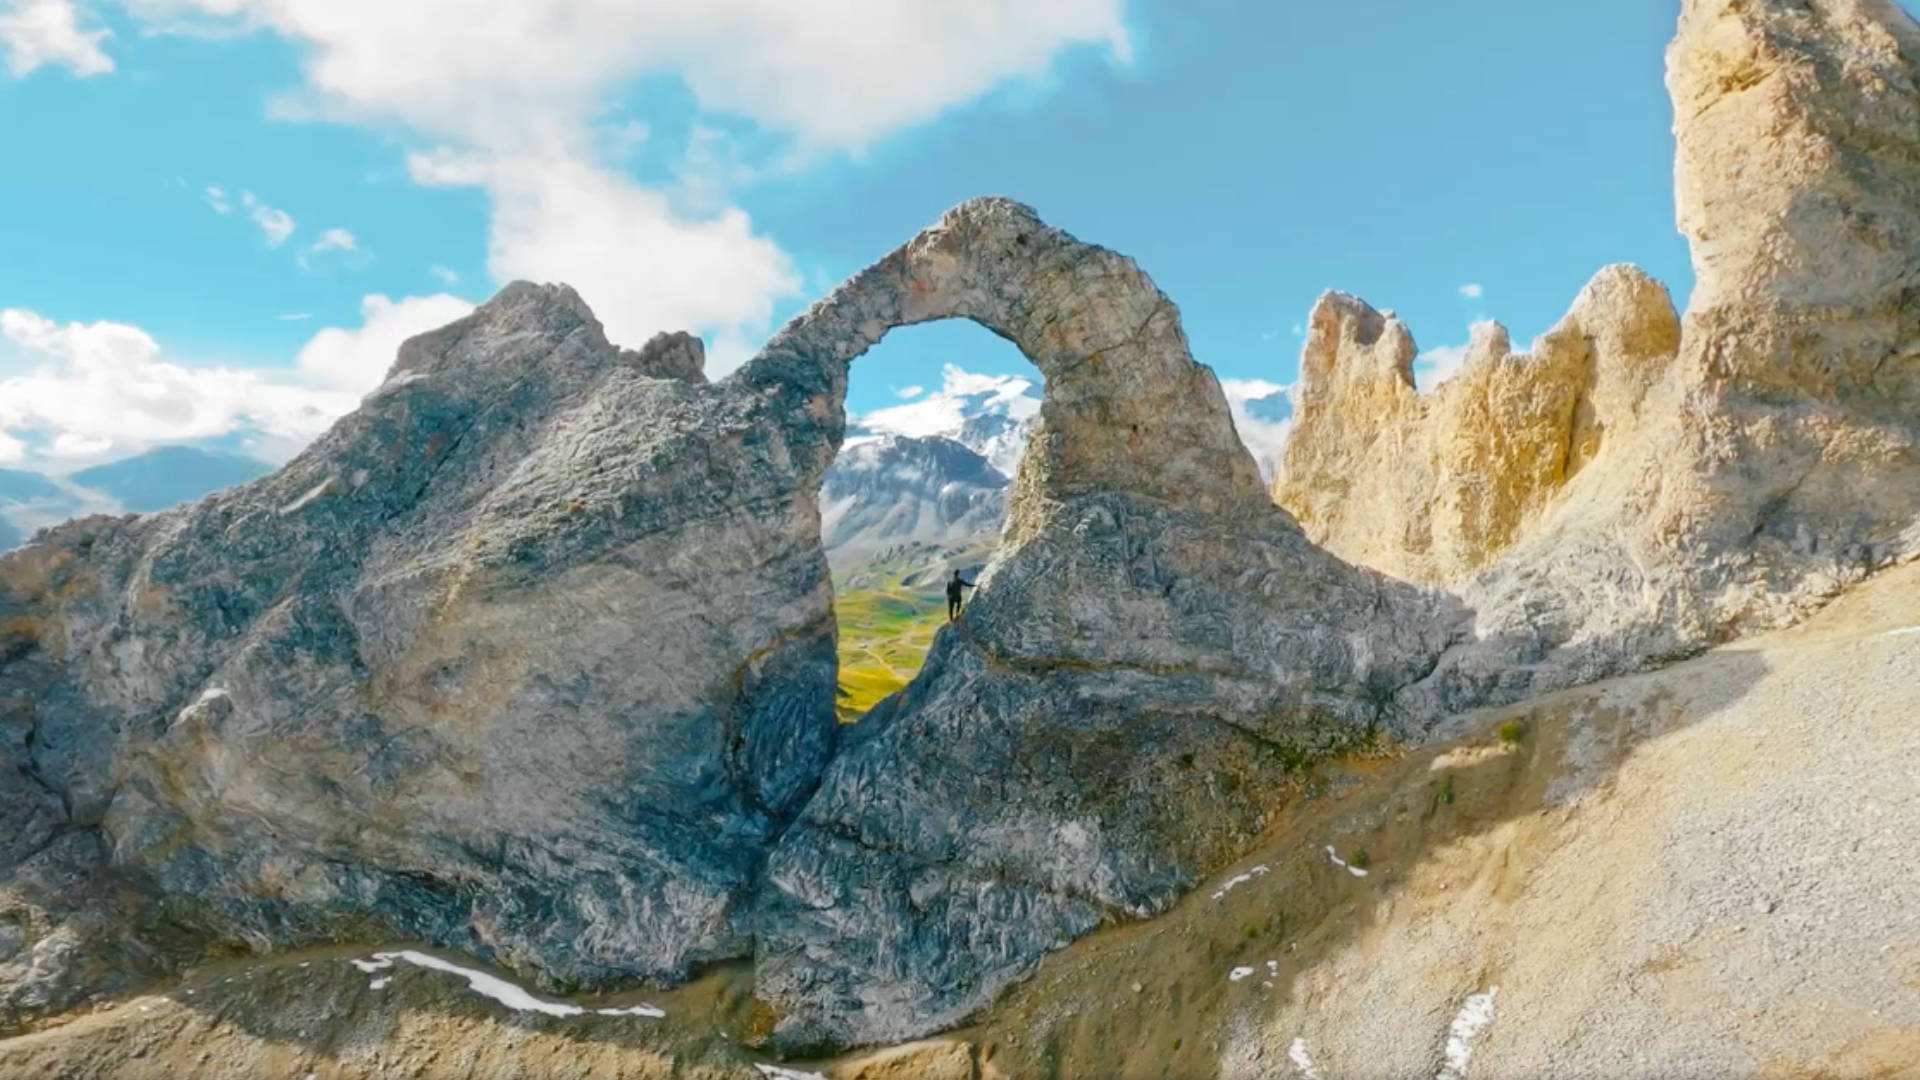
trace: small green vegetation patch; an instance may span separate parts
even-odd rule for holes
[[[843,591],[836,595],[835,607],[838,630],[839,681],[835,711],[842,722],[853,722],[887,696],[904,687],[920,669],[937,629],[945,620],[945,599],[940,589],[913,588],[894,584]]]

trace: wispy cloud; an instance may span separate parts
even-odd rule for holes
[[[357,250],[356,237],[349,231],[342,228],[330,228],[323,231],[309,250],[313,253],[332,251],[344,251],[349,252]]]
[[[918,385],[913,385],[907,387],[894,389],[894,392],[899,398],[908,400],[919,397],[925,393],[925,388]]]
[[[457,272],[443,265],[435,264],[430,266],[428,273],[443,284],[450,287],[458,282],[459,276]]]
[[[1463,298],[1476,300],[1482,298],[1484,294],[1484,287],[1478,283],[1470,283],[1459,286],[1458,291]]]
[[[209,185],[204,188],[203,195],[210,208],[215,212],[222,215],[229,214],[233,208],[227,192],[221,187],[217,185]]]
[[[271,247],[280,247],[297,228],[293,218],[284,211],[273,207],[258,198],[250,191],[242,191],[242,202]]]
[[[285,313],[275,316],[278,321],[303,321],[311,318],[311,313],[301,312],[297,313]]]
[[[1489,320],[1478,320],[1469,327],[1469,341],[1464,344],[1439,346],[1422,351],[1416,358],[1412,367],[1416,389],[1423,393],[1429,392],[1462,369],[1471,351],[1474,339],[1482,335],[1497,332],[1497,325]]]

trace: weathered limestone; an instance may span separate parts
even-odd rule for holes
[[[0,561],[0,1022],[67,1005],[170,955],[150,950],[176,920],[200,936],[266,949],[324,938],[421,940],[474,953],[552,985],[677,978],[705,961],[753,956],[774,1045],[791,1048],[913,1037],[964,1019],[1048,951],[1106,921],[1152,915],[1245,846],[1288,798],[1290,770],[1382,732],[1415,740],[1460,711],[1657,663],[1749,629],[1791,620],[1871,570],[1920,552],[1920,337],[1911,299],[1920,247],[1920,29],[1880,0],[1694,0],[1672,54],[1682,220],[1701,262],[1701,286],[1679,334],[1660,286],[1627,268],[1605,270],[1527,357],[1484,331],[1463,373],[1426,400],[1410,392],[1406,330],[1351,298],[1330,297],[1315,311],[1298,437],[1280,493],[1329,552],[1268,499],[1211,372],[1192,361],[1174,307],[1129,260],[1066,236],[1005,199],[970,201],[802,314],[736,375],[705,384],[698,342],[683,334],[615,350],[571,290],[514,284],[467,319],[406,343],[386,385],[285,470],[178,512],[72,523]],[[916,682],[844,734],[833,722],[833,631],[817,496],[843,436],[847,365],[896,325],[971,317],[1014,343],[1046,376],[1046,399],[1011,494],[1005,539],[966,618],[945,629]]]
[[[269,477],[171,514],[76,523],[0,562],[1,719],[19,772],[58,799],[28,800],[26,835],[98,827],[110,840],[114,865],[144,874],[186,919],[259,948],[339,936],[433,941],[567,984],[683,975],[695,963],[748,951],[736,904],[753,889],[763,847],[810,792],[835,740],[830,591],[811,494],[838,438],[766,400],[645,374],[655,348],[621,357],[570,289],[514,284],[467,319],[407,342],[387,383],[297,460]]]
[[[1150,914],[1252,835],[1283,798],[1285,772],[1312,754],[1416,723],[1392,704],[1453,639],[1459,616],[1437,596],[1345,565],[1310,544],[1265,496],[1212,373],[1190,359],[1173,307],[1129,261],[1048,228],[1023,206],[991,198],[966,204],[802,315],[735,376],[704,384],[697,341],[680,334],[620,352],[565,287],[511,286],[469,318],[406,343],[387,383],[299,459],[272,476],[174,513],[77,523],[0,562],[5,744],[25,788],[16,806],[25,852],[77,830],[99,830],[114,866],[200,930],[265,949],[330,937],[420,940],[476,954],[552,985],[677,978],[704,962],[757,952],[788,1042],[881,1038],[957,1018],[1056,944],[1115,914]],[[916,687],[864,727],[833,773],[833,630],[817,498],[843,434],[846,364],[893,326],[951,316],[975,318],[1015,342],[1048,378],[1040,426],[1013,493],[1007,546],[964,626],[948,631]]]
[[[1884,0],[1689,0],[1668,57],[1678,151],[1676,174],[1680,223],[1693,247],[1698,281],[1672,361],[1662,359],[1670,331],[1646,299],[1581,324],[1592,340],[1594,384],[1573,399],[1590,404],[1601,437],[1589,452],[1579,417],[1564,423],[1566,389],[1532,401],[1545,432],[1569,431],[1568,469],[1545,437],[1528,454],[1508,455],[1496,440],[1448,485],[1504,526],[1450,552],[1439,540],[1472,535],[1473,513],[1438,523],[1449,498],[1420,482],[1385,484],[1389,494],[1345,517],[1313,492],[1350,460],[1377,479],[1371,432],[1387,447],[1423,440],[1453,398],[1444,385],[1427,405],[1399,401],[1349,436],[1325,416],[1317,437],[1302,418],[1280,494],[1336,552],[1422,580],[1454,581],[1474,615],[1477,644],[1456,650],[1401,705],[1425,713],[1410,697],[1434,694],[1453,704],[1539,692],[1689,654],[1728,638],[1795,621],[1867,574],[1920,553],[1920,186],[1920,26]],[[1374,350],[1334,349],[1355,385],[1380,368]],[[1511,497],[1476,502],[1476,483],[1519,475]],[[1374,538],[1358,522],[1394,523]],[[1531,430],[1510,420],[1484,429]],[[1614,348],[1639,359],[1608,360]]]
[[[1309,537],[1341,556],[1407,579],[1448,584],[1470,576],[1507,548],[1553,501],[1570,478],[1598,456],[1606,440],[1635,425],[1646,389],[1671,363],[1679,337],[1679,323],[1664,289],[1636,268],[1622,265],[1604,268],[1582,292],[1569,313],[1526,354],[1511,354],[1506,329],[1488,322],[1475,327],[1462,370],[1425,396],[1415,392],[1411,368],[1418,351],[1406,325],[1346,294],[1328,293],[1309,316],[1299,375],[1295,428],[1274,486],[1273,499],[1294,514]]]
[[[760,991],[783,1015],[774,1037],[788,1047],[909,1037],[960,1020],[1050,949],[1109,919],[1152,915],[1254,834],[1286,799],[1289,768],[1381,729],[1408,730],[1394,695],[1423,676],[1452,637],[1458,617],[1435,595],[1355,570],[1312,545],[1267,498],[1212,373],[1191,360],[1172,305],[1130,261],[1047,228],[1015,203],[969,202],[793,322],[742,375],[751,382],[785,368],[831,371],[897,324],[952,315],[969,316],[1014,342],[1047,378],[1039,424],[1017,478],[1002,544],[962,622],[942,631],[918,679],[865,720],[770,859],[760,918]]]

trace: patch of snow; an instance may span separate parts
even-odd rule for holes
[[[828,1080],[823,1074],[789,1069],[767,1064],[756,1063],[755,1068],[770,1080]]]
[[[1920,634],[1920,626],[1909,626],[1883,632],[1880,636],[1885,637],[1904,636],[1916,634]]]
[[[1299,1036],[1292,1041],[1288,1051],[1288,1057],[1303,1080],[1323,1080],[1311,1058],[1306,1041]]]
[[[1332,846],[1328,845],[1324,849],[1327,856],[1335,865],[1346,870],[1354,876],[1363,878],[1368,876],[1368,871],[1351,865],[1339,857]]]
[[[666,1016],[665,1011],[653,1005],[643,1003],[623,1008],[601,1008],[594,1010],[597,1015],[610,1016],[640,1016],[658,1019]]]
[[[1269,867],[1265,865],[1259,865],[1252,868],[1247,872],[1237,875],[1225,882],[1221,888],[1212,894],[1211,898],[1216,901],[1221,899],[1228,893],[1240,885],[1250,882],[1257,877],[1269,873]]]
[[[583,1007],[569,1003],[543,1000],[517,985],[484,972],[460,966],[434,956],[412,950],[374,953],[371,960],[350,960],[355,967],[366,973],[388,969],[397,961],[466,978],[471,991],[492,999],[513,1011],[536,1012],[559,1017],[579,1016],[589,1011]],[[653,1006],[643,1004],[625,1008],[593,1010],[600,1015],[624,1015],[664,1017],[665,1013]]]
[[[280,509],[279,513],[284,516],[294,514],[312,504],[331,492],[336,484],[332,477],[328,477],[301,496]]]
[[[392,975],[385,975],[374,978],[369,985],[369,989],[374,990],[381,990],[390,983],[392,979]]]
[[[1237,983],[1254,974],[1255,968],[1242,966],[1233,968],[1229,974],[1229,978],[1230,982]]]
[[[1472,1045],[1492,1022],[1494,1015],[1494,998],[1498,987],[1492,987],[1484,992],[1468,996],[1450,1026],[1444,1050],[1444,1064],[1434,1080],[1464,1080],[1472,1053]]]

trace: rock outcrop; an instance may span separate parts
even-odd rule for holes
[[[1493,322],[1476,325],[1461,370],[1426,396],[1416,393],[1411,369],[1418,350],[1406,325],[1346,294],[1328,293],[1313,308],[1301,357],[1295,426],[1274,486],[1274,500],[1294,514],[1310,538],[1343,557],[1412,580],[1450,585],[1471,576],[1503,552],[1549,507],[1571,478],[1637,425],[1641,403],[1650,385],[1673,363],[1680,324],[1664,289],[1635,267],[1605,267],[1584,289],[1566,316],[1525,354],[1512,354],[1506,330]]]
[[[1040,417],[1017,476],[1002,544],[963,620],[942,631],[915,682],[865,718],[769,861],[760,925],[759,992],[782,1013],[774,1036],[785,1046],[898,1039],[963,1018],[1050,949],[1106,921],[1161,911],[1207,867],[1252,837],[1286,799],[1288,771],[1311,758],[1406,724],[1394,696],[1424,675],[1455,634],[1459,616],[1438,595],[1356,570],[1311,544],[1269,500],[1213,375],[1191,359],[1173,306],[1130,261],[1046,227],[1022,206],[991,200],[966,204],[788,325],[742,373],[747,381],[793,385],[796,372],[836,374],[892,327],[933,318],[967,316],[1015,343],[1046,377]]]
[[[655,360],[686,374],[684,343],[620,355],[570,289],[514,284],[470,317],[406,343],[387,382],[296,461],[270,476],[167,515],[77,522],[0,562],[0,723],[23,796],[7,801],[25,847],[73,830],[99,830],[117,868],[141,875],[182,920],[260,949],[338,936],[429,940],[569,984],[683,975],[695,964],[748,951],[739,902],[753,891],[763,850],[811,791],[835,741],[832,602],[811,491],[831,457],[838,430],[791,413],[777,396],[727,394],[647,372]]]
[[[406,343],[387,382],[307,452],[276,474],[166,515],[77,522],[0,561],[0,675],[23,853],[83,829],[176,920],[259,951],[323,939],[405,939],[458,949],[557,987],[682,977],[700,963],[755,954],[788,1043],[887,1038],[954,1020],[1062,941],[1112,916],[1155,912],[1261,827],[1299,762],[1383,730],[1413,730],[1393,703],[1455,637],[1459,613],[1437,595],[1346,565],[1309,543],[1266,497],[1213,374],[1190,359],[1174,308],[1128,260],[1048,228],[1023,206],[991,198],[968,203],[800,316],[735,376],[706,385],[695,340],[666,334],[636,352],[615,349],[567,288],[512,285],[469,318]],[[819,485],[842,440],[847,364],[894,326],[942,317],[971,317],[1013,341],[1048,377],[1040,424],[1014,487],[1008,541],[965,622],[944,634],[922,679],[858,730],[834,769],[834,631],[820,530]]]
[[[1308,364],[1322,367],[1319,416],[1301,419],[1278,496],[1338,553],[1421,580],[1456,582],[1480,640],[1446,657],[1426,689],[1457,702],[1508,698],[1628,671],[1801,618],[1849,584],[1920,550],[1920,195],[1920,26],[1885,0],[1690,0],[1668,56],[1678,153],[1679,224],[1693,246],[1698,281],[1670,361],[1663,354],[1671,331],[1649,282],[1614,290],[1625,303],[1594,304],[1594,286],[1526,363],[1493,363],[1494,343],[1424,403],[1379,373],[1398,358],[1390,328],[1366,346],[1364,313],[1352,302],[1322,308],[1328,327]],[[1496,384],[1510,366],[1520,407],[1477,429],[1487,447],[1441,478],[1442,495],[1423,481],[1384,481],[1386,460],[1427,456],[1409,449],[1448,441],[1460,400],[1481,394],[1476,368]],[[1585,388],[1562,361],[1570,322],[1590,341]],[[1345,485],[1349,466],[1360,508],[1348,514],[1318,489]],[[1361,522],[1389,524],[1370,537]]]
[[[1296,445],[1279,492],[1313,533],[1270,500],[1212,373],[1192,360],[1173,305],[1130,260],[1062,234],[1006,199],[966,202],[791,322],[740,372],[706,384],[697,340],[666,334],[634,352],[614,348],[570,289],[514,284],[468,318],[406,343],[387,382],[305,454],[275,474],[175,512],[76,522],[0,559],[0,1021],[57,1008],[169,962],[176,937],[271,949],[320,940],[412,939],[466,952],[553,987],[677,979],[710,960],[754,958],[756,1037],[785,1049],[901,1039],[960,1022],[1053,950],[1102,923],[1155,915],[1275,821],[1302,766],[1381,736],[1423,740],[1461,711],[1652,665],[1802,614],[1872,571],[1920,552],[1920,308],[1919,29],[1885,0],[1691,0],[1671,55],[1683,223],[1700,263],[1700,286],[1678,334],[1661,288],[1630,269],[1606,270],[1526,358],[1486,331],[1462,374],[1426,400],[1410,392],[1405,328],[1347,297],[1317,308]],[[893,327],[950,316],[973,319],[1013,343],[1046,376],[1045,398],[1011,490],[1003,542],[966,617],[944,629],[915,682],[844,732],[834,721],[834,634],[818,492],[844,437],[847,367]]]

